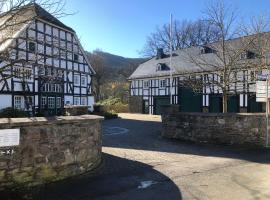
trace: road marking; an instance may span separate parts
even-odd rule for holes
[[[142,181],[140,185],[139,184],[138,189],[145,189],[153,185],[158,183],[159,182],[151,181]]]
[[[120,127],[105,127],[103,131],[104,135],[114,135],[125,134],[129,132],[129,129],[124,128]]]

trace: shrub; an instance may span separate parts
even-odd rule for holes
[[[95,107],[97,112],[116,112],[114,113],[128,112],[128,104],[123,103],[120,98],[115,98],[111,97],[108,99],[104,100],[97,103]]]
[[[8,108],[5,108],[1,110],[0,111],[0,117],[3,118],[15,118],[24,117],[28,117],[28,114],[24,111],[10,107],[6,107]]]

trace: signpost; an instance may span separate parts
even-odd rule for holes
[[[265,102],[266,104],[266,148],[268,148],[269,144],[269,119],[268,121],[269,115],[269,101],[268,103],[269,95],[269,78],[268,74],[266,75],[257,75],[256,88],[256,101],[259,102]]]

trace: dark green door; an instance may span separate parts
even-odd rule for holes
[[[221,113],[223,112],[222,97],[221,95],[214,94],[210,94],[212,95],[209,95],[209,112],[214,113]]]
[[[191,88],[184,87],[180,87],[179,90],[180,111],[185,112],[202,112],[202,95],[194,92],[193,91]]]
[[[233,96],[229,96],[228,99],[228,112],[234,113],[239,112],[239,95],[235,95]]]
[[[258,112],[262,112],[262,102],[256,102],[256,96],[254,95],[249,95],[248,98],[248,112],[253,113]]]
[[[155,115],[159,115],[161,114],[161,110],[162,106],[167,105],[171,104],[170,103],[170,97],[166,96],[162,97],[158,96],[160,97],[154,97],[154,113]]]

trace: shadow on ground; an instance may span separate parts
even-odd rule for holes
[[[114,120],[103,121],[103,128],[104,130],[111,126],[116,127],[122,127],[129,130],[129,132],[125,134],[113,135],[104,135],[103,140],[103,146],[108,147],[142,150],[162,152],[194,155],[205,156],[220,157],[236,159],[245,160],[253,162],[262,163],[270,163],[270,150],[264,149],[253,149],[252,146],[246,147],[241,147],[221,145],[205,144],[201,144],[173,139],[167,139],[161,137],[161,130],[162,126],[161,122],[153,121],[143,121],[134,119],[114,119]]]
[[[30,199],[37,200],[81,200],[104,199],[112,200],[116,199],[119,200],[124,199],[135,200],[139,199],[144,200],[152,199],[159,200],[167,199],[176,200],[182,199],[181,194],[178,188],[170,179],[154,169],[150,166],[142,163],[114,156],[104,153],[103,156],[104,161],[102,166],[96,175],[90,174],[51,184],[44,185],[41,187],[30,190],[32,191],[16,193],[7,192],[0,194],[0,199],[7,200],[11,199],[14,200]],[[147,181],[153,184],[148,187],[140,189],[141,183]],[[27,194],[28,198],[22,198]]]

